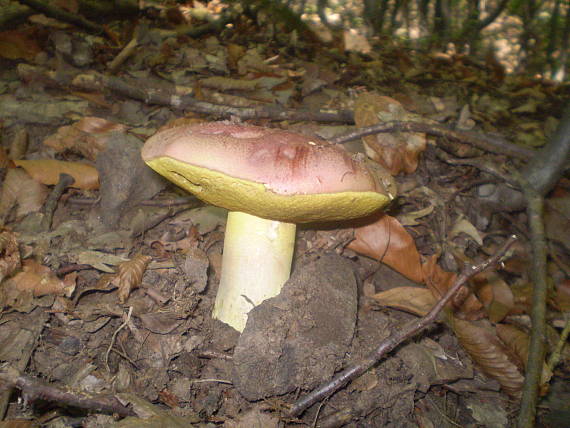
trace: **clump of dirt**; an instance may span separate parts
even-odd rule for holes
[[[310,389],[329,377],[341,367],[354,335],[357,310],[357,283],[352,262],[337,255],[325,255],[313,262],[307,262],[296,270],[279,295],[260,304],[249,313],[247,325],[239,339],[234,352],[232,377],[234,385],[245,398],[252,400],[288,393],[300,387]]]

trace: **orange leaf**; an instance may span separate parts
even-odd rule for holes
[[[18,166],[23,168],[38,182],[48,185],[54,185],[58,183],[60,173],[66,173],[70,175],[75,179],[75,183],[71,186],[85,190],[91,190],[99,188],[99,181],[98,172],[95,167],[84,163],[76,162],[70,162],[48,159],[41,159],[39,160],[15,160],[14,163]]]
[[[373,295],[372,298],[381,305],[395,308],[409,312],[419,316],[425,316],[437,302],[430,290],[426,288],[414,287],[405,286],[407,287],[396,287]]]
[[[23,267],[23,271],[17,274],[9,281],[11,286],[21,292],[31,291],[34,297],[38,297],[46,295],[57,295],[61,296],[65,295],[69,297],[75,288],[75,281],[62,281],[46,266],[40,264],[32,260],[26,260]]]
[[[401,224],[395,218],[385,214],[381,214],[368,218],[374,222],[355,228],[355,239],[347,246],[352,250],[382,262],[413,281],[419,282],[423,282],[423,275],[419,253],[412,238]]]

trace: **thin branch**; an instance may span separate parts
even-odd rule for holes
[[[114,396],[86,396],[65,391],[59,389],[54,387],[45,385],[30,377],[21,374],[19,370],[9,367],[3,367],[0,371],[0,383],[10,387],[18,388],[27,401],[32,401],[41,400],[59,404],[57,405],[68,406],[98,412],[110,414],[117,414],[120,416],[135,416],[134,412],[130,408],[123,406]]]
[[[527,212],[531,233],[532,257],[532,265],[531,280],[533,284],[531,316],[532,324],[525,378],[517,424],[518,428],[531,428],[535,426],[536,407],[538,400],[538,390],[544,362],[546,331],[546,301],[548,289],[546,261],[547,250],[543,219],[543,209],[544,201],[542,196],[527,182],[521,179],[521,183],[527,202]]]
[[[385,340],[372,352],[358,363],[351,366],[336,375],[331,381],[326,383],[293,404],[287,413],[286,417],[296,417],[309,407],[334,393],[352,380],[363,374],[401,343],[417,334],[436,320],[440,312],[460,288],[473,276],[497,264],[504,256],[516,239],[513,234],[493,256],[478,265],[465,267],[452,286],[437,304],[423,317],[409,323]]]
[[[511,143],[500,137],[492,136],[478,133],[473,131],[459,130],[452,130],[443,125],[435,123],[409,122],[391,121],[363,128],[360,128],[346,134],[329,139],[331,143],[341,144],[369,135],[392,132],[417,132],[442,137],[469,144],[484,150],[498,154],[501,154],[525,160],[531,159],[535,155],[535,151]]]

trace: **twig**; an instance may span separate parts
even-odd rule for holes
[[[369,135],[381,133],[396,132],[418,132],[441,137],[469,144],[490,152],[501,154],[527,160],[531,158],[535,155],[535,151],[511,143],[501,138],[477,133],[472,131],[460,130],[452,130],[443,125],[434,123],[410,122],[391,121],[367,127],[358,129],[349,133],[329,139],[330,142],[340,144]]]
[[[24,341],[18,342],[20,347],[19,356],[18,360],[14,362],[16,370],[24,370],[29,362],[45,324],[49,318],[49,314],[41,309],[37,309],[26,317],[26,320],[32,324],[25,328],[29,334],[25,335]],[[13,386],[11,386],[0,394],[0,420],[3,419],[9,404]],[[0,381],[2,380],[0,375]]]
[[[533,289],[531,313],[532,325],[525,379],[523,387],[520,409],[517,421],[518,428],[531,428],[535,426],[536,406],[538,399],[538,390],[544,362],[545,348],[546,318],[546,301],[548,289],[546,261],[547,250],[543,219],[544,197],[554,186],[561,175],[570,153],[570,104],[568,104],[556,132],[545,148],[541,150],[520,176],[516,177],[519,181],[527,202],[527,213],[531,234],[532,256],[532,275]]]
[[[532,323],[530,342],[521,402],[517,425],[520,428],[531,428],[535,426],[536,407],[538,400],[538,389],[543,368],[545,352],[546,326],[546,301],[548,288],[547,277],[546,259],[547,251],[543,220],[543,209],[544,201],[542,196],[527,182],[521,178],[521,182],[527,203],[527,214],[531,232],[532,262],[531,280],[533,285],[531,315]]]
[[[69,406],[83,409],[122,416],[134,416],[134,412],[120,403],[114,396],[85,396],[63,391],[57,388],[45,385],[30,377],[21,374],[19,370],[9,367],[3,367],[0,371],[0,382],[8,386],[20,389],[27,402],[28,401],[42,400],[65,406]]]
[[[64,173],[60,173],[58,182],[52,190],[45,203],[45,214],[42,220],[41,225],[42,230],[47,231],[51,229],[53,217],[55,211],[57,207],[58,202],[66,188],[74,183],[75,179],[71,175]]]
[[[329,382],[321,386],[303,398],[295,402],[287,413],[286,417],[295,417],[320,400],[331,395],[352,380],[363,374],[397,346],[418,333],[436,320],[439,313],[461,287],[466,283],[468,279],[494,265],[500,261],[517,238],[513,234],[494,255],[479,265],[465,267],[452,286],[437,304],[423,317],[409,323],[385,340],[372,352],[358,363],[351,366],[339,373]]]
[[[559,362],[562,354],[562,351],[570,334],[570,313],[565,313],[565,321],[566,319],[565,325],[560,335],[560,337],[556,345],[554,350],[550,356],[547,364],[552,372]]]
[[[115,331],[112,336],[112,338],[104,358],[105,365],[108,371],[111,372],[111,371],[108,364],[108,358],[111,351],[114,345],[117,336],[120,331],[125,327],[126,327],[131,317],[133,309],[133,306],[130,306],[128,312],[127,316],[125,320]]]

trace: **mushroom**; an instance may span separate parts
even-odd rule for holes
[[[283,130],[224,122],[213,122],[171,128],[157,133],[146,142],[142,150],[142,158],[150,167],[176,184],[206,202],[229,210],[223,252],[221,277],[212,316],[242,332],[245,326],[248,312],[263,301],[278,294],[290,275],[297,223],[343,220],[366,216],[387,204],[394,196],[389,193],[386,176],[380,178],[368,165],[363,155],[351,155],[342,148],[319,139]]]

